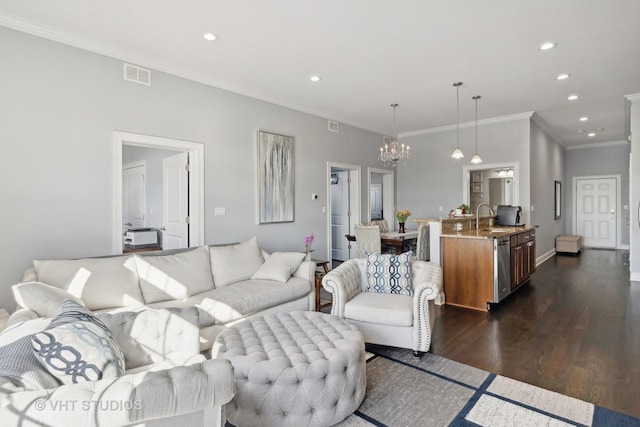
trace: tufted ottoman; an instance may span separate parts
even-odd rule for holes
[[[212,349],[212,358],[225,358],[230,360],[235,370],[236,394],[233,400],[226,405],[225,412],[229,422],[237,426],[328,426],[338,423],[356,410],[364,399],[366,387],[366,368],[363,336],[357,329],[337,317],[317,312],[296,312],[271,314],[248,319],[226,329],[217,336]]]

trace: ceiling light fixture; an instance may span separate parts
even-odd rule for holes
[[[203,38],[208,41],[214,41],[218,39],[218,36],[212,33],[205,33],[204,35],[203,33]]]
[[[312,75],[314,76],[309,77],[309,81],[310,80],[313,82],[318,82],[322,79],[318,76],[316,75]]]
[[[591,137],[595,137],[596,135],[596,133],[595,132],[592,132],[588,133],[588,136]]]
[[[553,42],[545,42],[539,46],[539,50],[544,51],[546,51],[552,49],[557,46],[557,43]]]
[[[568,79],[571,75],[567,73],[562,73],[556,76],[556,80],[563,80]]]
[[[567,99],[570,101],[574,101],[578,99],[579,97],[579,96],[575,94],[570,94],[572,95],[569,95]]]
[[[456,131],[456,135],[457,145],[451,156],[451,157],[455,159],[459,159],[464,157],[463,153],[459,146],[459,121],[460,123],[459,116],[459,87],[464,83],[460,82],[454,82],[452,86],[456,87],[457,99],[457,110]]]
[[[481,97],[480,95],[476,95],[471,98],[475,101],[475,152],[471,160],[472,165],[473,164],[479,164],[483,162],[481,158],[478,153],[478,126],[477,122],[478,120],[477,107],[478,101]]]
[[[584,116],[582,117],[581,118],[580,116],[579,121],[584,122],[588,121],[589,120],[588,117]]]
[[[381,148],[380,146],[379,160],[383,161],[385,165],[393,164],[394,168],[397,164],[397,160],[401,160],[405,161],[410,158],[410,146],[403,143],[399,148],[397,139],[396,116],[396,109],[399,104],[395,103],[390,105],[392,106],[394,113],[393,117],[394,127],[394,136],[390,143],[385,143]]]

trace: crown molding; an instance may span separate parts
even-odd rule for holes
[[[532,121],[554,140],[557,144],[561,146],[566,147],[561,138],[558,137],[558,136],[538,114],[534,112],[532,116]]]
[[[112,58],[116,60],[138,65],[171,75],[244,96],[293,110],[336,122],[384,136],[388,131],[359,123],[347,120],[318,111],[258,94],[212,80],[204,74],[197,73],[171,63],[167,63],[135,52],[111,47],[100,43],[94,40],[85,39],[21,20],[9,15],[0,15],[0,25],[15,30],[94,53]]]
[[[514,121],[526,119],[530,119],[535,112],[526,112],[522,113],[479,120],[478,119],[477,125],[481,126],[499,123]],[[454,130],[458,127],[455,125],[449,125],[414,131],[399,133],[397,138],[403,138],[413,136],[424,135]],[[475,126],[475,121],[469,121],[471,122],[460,123],[458,128],[469,128]]]
[[[589,144],[584,144],[567,146],[565,150],[572,150],[592,148],[603,147],[616,146],[625,145],[629,145],[629,142],[622,140],[617,141],[600,142]]]
[[[625,98],[631,102],[640,101],[640,93],[635,93],[637,94],[633,94],[625,95]]]

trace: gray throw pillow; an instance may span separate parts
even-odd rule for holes
[[[24,390],[34,390],[55,388],[60,385],[56,378],[47,371],[33,353],[31,343],[32,335],[27,335],[10,343],[0,347],[0,378],[5,378],[11,381],[15,386],[20,387]]]
[[[83,306],[71,300],[65,300],[56,316],[45,330],[32,336],[31,341],[34,354],[46,369],[64,384],[93,381],[105,378],[117,377],[124,374],[125,362],[124,355],[118,343],[104,323]]]

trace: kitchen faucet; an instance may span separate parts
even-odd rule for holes
[[[481,203],[477,206],[476,213],[476,230],[480,229],[479,228],[479,211],[482,206],[487,206],[490,212],[490,215],[495,215],[491,207],[488,203]]]

